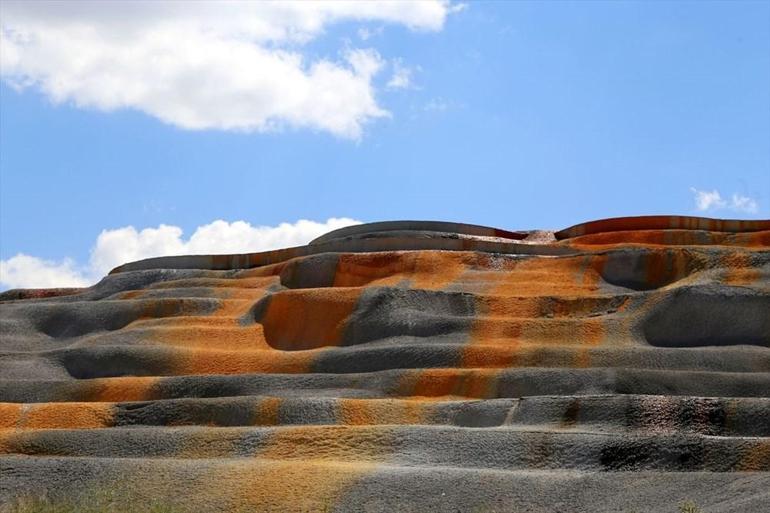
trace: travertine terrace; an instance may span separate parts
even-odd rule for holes
[[[187,511],[672,511],[689,499],[705,512],[770,511],[770,221],[730,221],[663,216],[599,220],[558,231],[514,232],[461,224],[405,221],[362,225],[332,232],[303,247],[246,255],[165,257],[126,264],[89,289],[8,291],[0,296],[0,504],[30,492],[69,497],[91,490],[129,487],[137,501],[161,500]]]

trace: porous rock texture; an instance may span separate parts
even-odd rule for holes
[[[661,216],[596,221],[558,231],[513,232],[453,223],[403,221],[356,226],[332,232],[303,247],[256,254],[157,258],[123,265],[91,288],[5,292],[0,298],[0,504],[9,504],[28,493],[70,498],[91,490],[128,487],[136,504],[159,501],[184,511],[389,511],[676,512],[689,499],[705,512],[770,511],[770,221],[731,221]]]

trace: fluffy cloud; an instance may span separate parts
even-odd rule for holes
[[[72,260],[66,259],[60,262],[49,261],[20,253],[7,260],[0,260],[0,289],[11,288],[45,288],[68,287],[80,287],[87,286],[91,281],[83,275],[82,270],[78,269]]]
[[[401,59],[395,59],[393,62],[393,73],[386,85],[387,88],[392,89],[404,89],[413,88],[414,86],[412,79],[413,70],[403,65]]]
[[[57,262],[22,254],[0,261],[0,288],[71,287],[81,287],[94,283],[112,269],[126,262],[163,255],[237,253],[256,252],[305,244],[311,240],[329,231],[361,222],[347,218],[331,218],[322,223],[302,219],[294,223],[283,223],[277,226],[254,226],[244,221],[228,222],[220,220],[198,227],[189,239],[185,239],[181,227],[166,225],[138,230],[132,226],[101,231],[92,250],[88,264],[80,266],[70,259]]]
[[[736,194],[733,194],[731,200],[731,208],[737,211],[749,213],[758,213],[758,205],[757,201],[749,197]]]
[[[248,131],[267,131],[286,127],[322,130],[344,138],[360,138],[364,125],[389,113],[377,103],[373,80],[384,64],[376,50],[346,48],[338,58],[309,60],[302,54],[302,46],[323,34],[325,28],[337,22],[350,21],[400,24],[417,31],[441,31],[448,14],[461,8],[444,0],[426,0],[417,2],[358,1],[270,2],[182,2],[144,1],[119,2],[85,1],[78,2],[4,1],[0,23],[0,71],[4,79],[16,88],[35,87],[56,103],[70,102],[79,107],[110,111],[123,108],[137,109],[183,129],[214,129]]]
[[[722,198],[718,190],[708,191],[702,191],[691,187],[691,191],[694,195],[697,210],[702,211],[707,211],[713,209],[724,208],[728,203]]]
[[[756,200],[750,197],[741,195],[734,193],[729,200],[722,197],[721,193],[715,189],[711,191],[699,190],[695,188],[691,188],[691,192],[693,193],[696,207],[697,210],[702,212],[728,209],[737,212],[754,214],[758,212],[758,204]]]

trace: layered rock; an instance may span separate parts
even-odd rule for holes
[[[358,226],[332,232],[303,247],[246,255],[166,257],[125,264],[90,289],[5,292],[0,307],[0,503],[34,490],[65,498],[118,485],[129,487],[136,501],[163,500],[189,511],[558,511],[676,511],[680,502],[693,499],[706,511],[762,511],[770,501],[770,221],[728,221],[661,216],[597,221],[555,232],[515,232],[455,223],[392,222]]]

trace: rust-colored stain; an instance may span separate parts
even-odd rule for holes
[[[21,416],[22,408],[22,404],[16,403],[0,403],[0,429],[4,429],[20,427],[18,424]]]
[[[279,420],[280,406],[282,401],[281,398],[275,397],[266,397],[260,401],[254,414],[254,425],[273,426],[279,424]]]
[[[465,255],[455,252],[391,252],[383,253],[349,254],[341,255],[335,272],[334,287],[389,286],[395,286],[406,282],[411,288],[431,290],[440,290],[455,281],[465,269]]]
[[[254,457],[267,459],[313,461],[325,460],[334,461],[356,461],[376,463],[386,457],[389,446],[394,442],[387,428],[368,426],[353,426],[338,425],[334,426],[277,426]]]
[[[724,270],[723,283],[735,286],[748,286],[759,283],[763,279],[768,280],[765,276],[770,274],[770,268],[763,271],[762,269],[753,265],[752,260],[752,254],[749,252],[736,252],[724,254],[721,264]]]
[[[758,445],[744,451],[742,454],[736,470],[747,472],[766,471],[770,466],[770,440],[765,439],[759,441]]]
[[[425,403],[421,401],[406,400],[340,399],[339,404],[339,423],[350,425],[406,424],[420,424],[425,420],[427,413]]]
[[[272,295],[265,314],[261,321],[266,341],[270,346],[285,350],[300,350],[339,345],[342,341],[345,325],[356,305],[362,289],[358,288],[323,289],[291,290]]]
[[[601,295],[601,273],[606,260],[604,255],[583,257],[512,260],[503,262],[475,279],[484,281],[484,286],[476,289],[481,293],[476,303],[478,312],[471,329],[469,343],[462,351],[461,363],[464,368],[535,366],[539,364],[537,349],[543,347],[566,346],[581,346],[572,350],[574,367],[590,367],[590,348],[603,342],[605,332],[603,322],[599,317],[586,318],[585,306]]]
[[[313,354],[308,352],[284,352],[272,349],[244,350],[213,350],[199,348],[190,350],[184,349],[177,350],[171,361],[171,368],[175,374],[222,374],[227,375],[261,373],[297,373],[308,372],[313,360]]]
[[[112,403],[45,403],[28,405],[19,422],[21,427],[29,429],[89,429],[110,427],[113,423],[114,409]]]
[[[378,463],[385,461],[392,441],[387,429],[352,426],[293,426],[276,428],[254,456],[260,464],[255,467],[250,465],[249,480],[237,479],[241,486],[236,491],[236,495],[244,500],[250,507],[263,508],[284,504],[295,510],[316,510],[331,509],[348,486],[352,485],[356,480],[376,470]],[[259,483],[259,486],[243,486],[248,482]],[[297,504],[305,504],[300,509]]]
[[[153,388],[161,378],[155,377],[116,377],[114,378],[104,378],[92,379],[85,382],[81,394],[82,400],[92,402],[109,402],[138,401],[154,399]]]
[[[495,369],[475,369],[471,370],[451,369],[426,369],[409,371],[404,375],[399,388],[402,396],[411,396],[425,400],[433,400],[437,399],[449,400],[459,398],[491,398],[496,396],[496,384],[498,374]]]
[[[206,494],[219,503],[218,495],[228,499],[236,498],[237,503],[245,509],[257,511],[293,511],[300,512],[323,511],[333,511],[347,489],[353,486],[361,478],[377,470],[377,464],[370,461],[332,461],[315,459],[297,460],[263,459],[261,458],[239,463],[227,472],[219,471],[211,475],[205,483]]]

